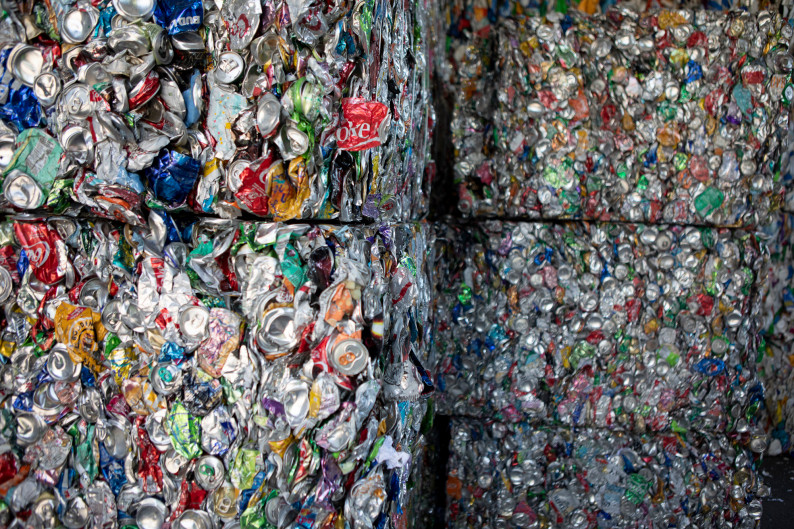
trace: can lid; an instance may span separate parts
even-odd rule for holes
[[[302,155],[308,150],[310,141],[308,135],[298,128],[297,122],[289,119],[282,128],[278,140],[283,160],[290,160]]]
[[[82,364],[73,361],[67,349],[66,345],[58,343],[50,350],[47,362],[47,369],[52,378],[59,381],[72,381],[77,379],[80,375]]]
[[[237,499],[239,496],[239,491],[229,484],[226,484],[215,491],[213,495],[214,505],[213,509],[216,515],[223,519],[227,519],[235,517],[237,514]]]
[[[15,78],[25,85],[32,87],[36,79],[41,72],[44,64],[44,58],[41,50],[34,46],[23,44],[14,48],[8,57],[7,62]]]
[[[116,11],[126,19],[132,21],[139,19],[148,19],[154,11],[155,7],[155,0],[113,0],[113,5],[116,9]]]
[[[40,439],[44,432],[45,426],[42,419],[35,415],[26,413],[17,415],[15,419],[16,427],[16,438],[20,445],[25,446],[31,445]]]
[[[92,111],[94,106],[90,98],[90,92],[87,86],[79,83],[75,83],[66,88],[61,98],[59,106],[67,114],[75,118],[82,119],[88,117]]]
[[[207,512],[191,509],[183,512],[171,525],[171,529],[213,529],[214,525]]]
[[[208,455],[202,457],[197,460],[195,465],[194,474],[196,481],[204,490],[211,491],[216,489],[223,483],[225,475],[225,470],[222,462],[218,457]]]
[[[273,525],[277,525],[279,520],[279,512],[281,507],[283,503],[286,503],[284,499],[279,496],[275,496],[268,501],[265,506],[265,515],[267,522]]]
[[[100,312],[102,308],[107,301],[109,294],[104,284],[97,278],[92,278],[87,281],[80,290],[79,301],[80,305],[89,307]]]
[[[171,363],[161,363],[152,366],[150,372],[150,381],[155,392],[161,395],[170,395],[176,392],[182,387],[183,373],[179,367]]]
[[[33,404],[45,411],[49,411],[60,408],[61,404],[57,398],[50,391],[51,383],[42,383],[34,390],[33,397]]]
[[[110,300],[104,307],[101,318],[103,325],[109,330],[114,333],[117,333],[121,329],[122,323],[120,315],[121,302],[117,300]]]
[[[294,318],[296,313],[293,308],[285,307],[281,307],[273,309],[266,313],[256,336],[257,343],[264,352],[276,354],[284,354],[288,352],[298,344],[300,337],[295,326]]]
[[[97,10],[90,5],[87,9],[73,8],[66,13],[60,25],[61,35],[64,41],[70,44],[76,44],[85,41],[91,34],[99,19],[99,15]]]
[[[245,63],[242,57],[237,53],[233,51],[228,51],[221,54],[214,70],[215,79],[220,83],[229,84],[233,83],[239,79],[242,75],[245,67]]]
[[[161,30],[157,32],[152,40],[152,45],[154,57],[157,64],[162,65],[171,63],[174,57],[174,51],[171,40],[165,30]]]
[[[63,514],[60,516],[60,520],[67,529],[79,529],[87,525],[89,518],[89,511],[88,506],[83,498],[78,495],[69,502],[68,508],[64,510]]]
[[[18,170],[13,170],[6,178],[3,185],[3,190],[5,198],[14,206],[21,209],[36,209],[42,206],[46,199],[45,195],[38,183],[29,175]]]
[[[768,445],[767,439],[766,435],[754,435],[751,439],[750,444],[750,448],[753,452],[758,453],[762,453],[767,449]]]
[[[181,311],[179,317],[179,322],[180,330],[183,336],[191,342],[202,341],[207,337],[209,330],[209,324],[210,314],[208,308],[201,306],[190,306]]]
[[[230,163],[226,172],[226,182],[229,189],[235,194],[240,189],[242,182],[241,175],[245,169],[251,166],[251,161],[246,159],[238,158]]]
[[[187,465],[189,461],[175,450],[172,448],[166,452],[162,461],[163,463],[163,467],[170,475],[182,478],[187,470]]]
[[[148,497],[138,502],[135,516],[137,525],[139,529],[161,529],[166,517],[167,510],[164,504],[158,499],[152,497]]]
[[[6,267],[0,266],[0,303],[4,303],[8,299],[11,294],[13,290],[13,281],[11,276]]]
[[[786,84],[783,90],[783,103],[789,106],[794,99],[794,85],[790,84]]]
[[[34,93],[41,104],[46,107],[50,106],[55,103],[61,90],[61,82],[60,78],[51,72],[45,72],[36,77],[33,87]]]
[[[361,373],[366,367],[368,356],[368,351],[362,342],[354,339],[347,339],[338,343],[333,349],[330,359],[331,364],[334,369],[343,374],[351,376]]]
[[[275,95],[268,92],[261,96],[258,103],[256,118],[257,126],[261,135],[267,137],[275,133],[280,121],[281,103]]]

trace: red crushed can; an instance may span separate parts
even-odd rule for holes
[[[25,252],[32,268],[34,276],[40,281],[48,285],[56,284],[63,279],[66,273],[65,267],[69,266],[62,240],[56,231],[52,229],[44,222],[14,222],[15,235]]]
[[[349,151],[360,151],[379,146],[386,138],[390,124],[389,108],[380,102],[365,100],[361,98],[344,98],[342,102],[343,117],[339,127],[336,132],[337,145],[339,149]]]

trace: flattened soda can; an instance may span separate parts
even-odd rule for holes
[[[197,460],[195,465],[194,474],[196,481],[204,490],[211,491],[215,490],[224,482],[225,472],[223,463],[219,458],[212,456],[203,456]]]
[[[98,343],[104,339],[106,331],[101,322],[101,315],[86,307],[75,306],[68,303],[61,303],[56,310],[54,319],[56,339],[65,345],[73,361],[82,363],[97,375],[105,369],[101,352]]]
[[[4,303],[9,297],[13,291],[13,281],[11,275],[5,267],[0,266],[0,303]]]
[[[64,252],[63,243],[58,233],[43,222],[24,222],[18,221],[13,224],[17,239],[21,244],[32,267],[34,274],[38,280],[48,285],[56,284],[66,276],[66,266],[70,266],[65,256],[61,257]]]
[[[340,342],[334,346],[330,359],[332,367],[340,373],[351,376],[357,375],[365,369],[368,358],[368,352],[364,344],[357,340],[353,339],[347,339]]]
[[[228,356],[238,348],[242,331],[243,322],[240,316],[229,310],[220,308],[214,308],[210,310],[209,325],[209,336],[200,346],[197,352],[200,367],[214,378],[219,378]]]

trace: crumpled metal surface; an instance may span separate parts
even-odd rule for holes
[[[440,410],[456,415],[498,419],[503,422],[533,421],[641,432],[662,432],[688,430],[723,432],[747,444],[761,429],[756,420],[764,392],[755,368],[758,353],[763,281],[757,278],[767,270],[768,252],[751,231],[671,226],[563,223],[553,224],[490,221],[483,224],[465,224],[438,229],[438,255],[448,260],[438,282],[435,347]]]
[[[18,216],[0,222],[0,289],[4,321],[0,341],[0,435],[7,450],[0,457],[2,525],[48,527],[232,527],[253,528],[405,526],[413,502],[410,484],[432,415],[427,401],[434,388],[425,367],[431,330],[432,226],[420,223],[359,227],[202,220],[180,223],[152,212],[146,228],[103,220]]]
[[[769,436],[769,446],[768,455],[773,456],[792,453],[792,438],[794,434],[794,406],[791,402],[791,394],[794,387],[794,365],[790,346],[787,341],[782,343],[769,340],[764,342],[763,356],[758,369],[764,384],[766,404],[763,415],[762,420],[767,429]]]
[[[144,225],[149,209],[189,212],[226,218],[252,216],[273,219],[338,219],[345,222],[406,222],[425,216],[433,171],[429,153],[435,117],[430,94],[432,69],[430,59],[432,2],[341,0],[325,2],[288,0],[205,2],[195,0],[134,2],[103,0],[99,2],[9,2],[0,29],[0,139],[17,149],[22,131],[36,128],[63,146],[65,153],[41,180],[38,171],[30,172],[45,200],[0,200],[0,209],[10,213],[26,210],[59,214],[79,212]],[[183,160],[168,173],[156,161],[164,150]],[[2,158],[0,182],[10,177],[6,159]],[[188,168],[191,178],[173,177]]]
[[[460,75],[451,76],[456,103],[452,122],[458,207],[463,215],[538,218],[572,218],[728,226],[764,223],[770,212],[782,206],[786,192],[779,175],[788,136],[789,81],[792,58],[788,51],[792,27],[773,11],[716,13],[708,11],[666,10],[641,13],[620,6],[593,18],[576,13],[514,16],[500,19],[488,29],[456,42],[451,55]]]
[[[770,493],[752,463],[752,457],[719,438],[695,431],[679,434],[638,436],[593,429],[572,430],[551,426],[532,428],[524,424],[506,424],[496,421],[453,419],[451,425],[450,459],[447,468],[446,494],[448,505],[447,526],[453,528],[496,526],[525,528],[538,527],[606,527],[621,528],[666,526],[755,527],[761,515],[761,498]]]
[[[793,224],[794,216],[787,213],[778,213],[768,225],[764,227],[763,234],[767,240],[771,256],[765,281],[768,286],[764,303],[762,357],[759,367],[759,372],[764,383],[766,403],[764,411],[763,421],[770,435],[769,455],[791,453],[794,430],[794,409],[790,397],[794,384],[794,361],[791,346],[794,329],[794,268],[792,262],[791,245],[794,240]]]
[[[448,39],[437,55],[438,76],[451,102],[451,182],[457,194],[457,211],[438,228],[435,358],[439,412],[451,418],[445,519],[447,527],[758,527],[766,488],[757,477],[763,455],[790,451],[790,347],[778,342],[788,331],[790,171],[790,5],[740,3],[721,13],[686,3],[642,4],[487,2],[446,1],[440,26]]]

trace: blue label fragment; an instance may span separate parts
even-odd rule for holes
[[[203,23],[203,6],[201,0],[158,0],[156,8],[153,14],[154,20],[161,26],[166,28],[167,32],[171,35],[191,31],[198,31],[201,27]]]

